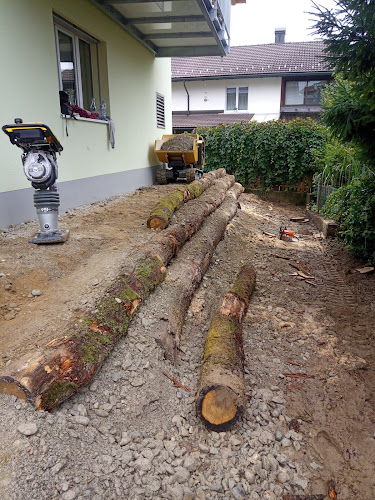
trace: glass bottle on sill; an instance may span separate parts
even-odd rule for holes
[[[105,101],[103,99],[100,104],[100,109],[99,118],[102,120],[107,120],[107,106]]]
[[[90,110],[91,113],[96,112],[96,102],[94,96],[91,101]]]

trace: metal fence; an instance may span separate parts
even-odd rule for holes
[[[317,186],[317,213],[319,213],[321,208],[322,208],[331,194],[337,190],[338,189],[329,185],[318,183]]]

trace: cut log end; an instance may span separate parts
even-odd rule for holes
[[[4,378],[0,378],[0,394],[6,394],[15,396],[19,399],[31,402],[31,398],[30,394],[26,391],[18,384],[10,378],[6,377],[2,377]]]
[[[157,216],[153,216],[148,219],[147,224],[148,227],[154,230],[164,229],[167,225],[165,221],[160,217]]]
[[[238,404],[238,397],[233,390],[226,386],[217,386],[211,388],[199,401],[198,406],[199,404],[198,412],[207,427],[212,430],[219,432],[227,430],[231,428],[241,416],[243,412],[243,406]]]

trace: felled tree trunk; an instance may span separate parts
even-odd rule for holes
[[[0,393],[8,393],[27,400],[38,409],[50,410],[91,381],[97,371],[116,344],[126,333],[130,322],[141,303],[164,279],[166,272],[165,267],[182,246],[201,226],[205,218],[221,204],[227,190],[234,182],[234,176],[226,176],[219,180],[203,203],[197,202],[197,207],[189,218],[179,225],[172,226],[167,230],[161,232],[141,248],[137,250],[138,257],[133,267],[119,276],[113,286],[107,290],[102,301],[96,307],[93,313],[81,313],[67,328],[65,337],[53,340],[38,352],[34,352],[6,367],[6,372],[0,375]]]
[[[201,179],[194,181],[186,186],[181,187],[170,193],[160,200],[151,212],[147,222],[147,226],[152,229],[165,229],[169,224],[174,212],[180,208],[183,204],[185,202],[198,197],[206,190],[213,185],[216,179],[223,177],[226,173],[225,169],[222,168],[205,174]]]
[[[196,405],[197,413],[207,427],[212,430],[223,431],[230,429],[238,420],[244,412],[246,405],[246,399],[244,379],[244,357],[241,322],[247,310],[250,298],[255,288],[256,278],[255,269],[251,266],[244,266],[240,271],[231,290],[223,296],[219,308],[212,321],[206,338],[200,379],[197,392]]]
[[[209,265],[217,245],[223,237],[227,225],[237,212],[238,206],[238,198],[245,189],[237,182],[232,188],[228,190],[223,203],[204,224],[197,237],[190,243],[189,254],[194,255],[194,259],[183,260],[175,271],[171,271],[168,282],[163,283],[164,293],[166,299],[158,312],[159,321],[156,328],[160,343],[165,351],[166,357],[176,363],[178,348],[180,344],[182,327],[184,323],[185,316],[195,290],[201,281]]]

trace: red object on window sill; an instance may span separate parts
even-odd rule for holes
[[[70,105],[71,112],[74,113],[78,113],[80,117],[92,119],[99,119],[99,113],[93,113],[86,110],[76,105]]]

